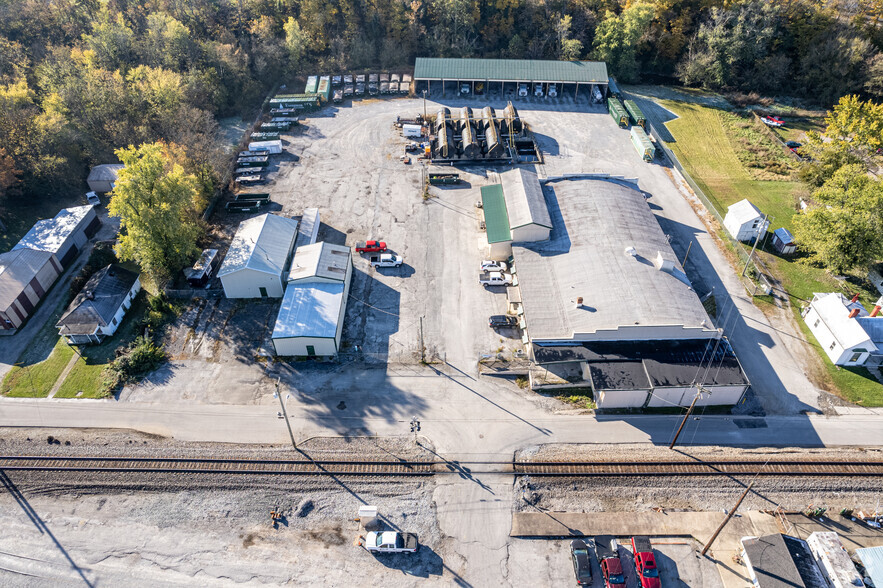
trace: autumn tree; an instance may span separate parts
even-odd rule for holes
[[[811,251],[813,259],[839,275],[854,268],[865,268],[883,255],[883,184],[870,176],[863,165],[851,164],[842,167],[813,194],[813,205],[794,219],[795,234],[801,246]]]
[[[638,69],[637,56],[639,42],[647,30],[654,14],[654,10],[651,5],[643,2],[638,2],[630,6],[619,15],[607,10],[605,18],[597,27],[594,44],[595,55],[598,60],[605,61],[613,72],[621,81],[628,82],[637,80]]]
[[[151,279],[158,283],[162,283],[191,260],[197,252],[196,242],[201,232],[194,215],[195,201],[199,194],[195,176],[186,173],[181,165],[175,161],[161,142],[116,150],[116,154],[125,167],[121,170],[108,207],[109,214],[120,218],[121,228],[118,245],[114,248],[120,260],[134,260]]]

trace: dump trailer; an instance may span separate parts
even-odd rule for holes
[[[330,76],[322,76],[320,79],[317,92],[322,100],[322,101],[326,103],[330,101],[331,95],[331,83]]]
[[[428,176],[429,183],[432,185],[451,185],[460,183],[460,178],[458,173],[440,172],[442,173],[430,173]]]
[[[613,77],[608,77],[608,93],[620,99],[622,98],[619,88],[617,83]]]
[[[609,97],[607,101],[608,109],[611,116],[617,123],[620,127],[625,128],[629,126],[629,117],[627,112],[618,98],[614,97]]]
[[[253,156],[239,157],[236,163],[237,167],[243,168],[248,167],[266,167],[269,159],[267,155],[255,155]]]
[[[448,108],[444,107],[439,110],[436,116],[435,127],[437,132],[441,132],[439,129],[446,127],[451,130],[452,126],[451,113]]]
[[[443,123],[441,127],[437,132],[436,147],[436,156],[443,159],[450,159],[456,157],[456,150],[453,139],[453,132],[451,128]]]
[[[304,92],[306,94],[316,93],[318,85],[318,76],[308,76]]]
[[[462,108],[460,114],[461,140],[461,153],[464,158],[475,159],[481,155],[481,149],[477,139],[477,134],[474,123],[472,109],[468,106]]]
[[[261,202],[252,200],[238,200],[225,203],[225,210],[233,212],[257,212],[262,206]]]
[[[291,122],[265,122],[260,125],[260,129],[264,132],[274,131],[278,132],[285,131],[289,130],[292,124]]]
[[[504,110],[503,115],[506,120],[506,128],[505,133],[515,135],[520,135],[523,131],[523,124],[517,110],[510,100]]]
[[[262,204],[266,204],[270,202],[270,193],[239,193],[234,196],[234,201],[254,201],[258,202]]]
[[[495,111],[492,106],[487,106],[482,110],[483,118],[485,142],[485,147],[484,152],[486,157],[496,159],[503,156],[504,150],[496,117]]]
[[[287,117],[296,116],[302,113],[304,107],[298,104],[296,107],[290,108],[272,108],[270,111],[270,115],[274,117]]]
[[[623,104],[630,118],[633,125],[638,125],[646,131],[647,127],[646,120],[641,110],[633,100],[625,100]]]
[[[250,135],[250,138],[254,140],[259,142],[272,141],[279,140],[280,136],[280,132],[255,132]]]
[[[632,127],[630,132],[633,145],[645,161],[652,161],[655,157],[655,147],[650,139],[642,127],[636,125]]]

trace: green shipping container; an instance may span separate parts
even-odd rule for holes
[[[318,80],[317,76],[309,76],[306,84],[304,94],[316,93],[317,91]]]
[[[632,100],[624,100],[624,106],[630,117],[632,124],[641,126],[646,131],[647,126],[646,123],[646,119],[637,104]]]
[[[331,84],[330,80],[330,76],[324,76],[320,78],[317,92],[322,99],[326,103],[330,100]]]
[[[630,132],[633,145],[645,161],[652,161],[655,157],[655,147],[650,139],[642,128],[638,125],[632,127]]]
[[[609,112],[612,117],[620,127],[625,128],[629,126],[629,117],[621,102],[616,97],[609,97],[607,103]]]

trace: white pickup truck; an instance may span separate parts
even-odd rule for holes
[[[412,553],[417,551],[418,547],[417,536],[411,533],[402,533],[390,531],[384,532],[370,532],[366,534],[364,544],[365,548],[369,551],[383,553]]]
[[[507,286],[512,285],[513,282],[511,274],[498,271],[486,271],[479,273],[479,282],[483,285],[488,286],[501,285],[505,285]]]
[[[383,254],[370,256],[369,263],[374,267],[400,267],[403,263],[403,258],[395,254],[385,253]]]

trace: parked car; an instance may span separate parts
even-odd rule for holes
[[[503,285],[510,286],[513,282],[511,274],[500,272],[483,272],[479,274],[479,283],[486,286],[497,285]]]
[[[549,86],[547,95],[550,97],[557,97],[557,85],[553,83],[552,82]]]
[[[389,531],[385,532],[370,532],[365,535],[364,546],[368,551],[382,553],[412,553],[417,551],[418,547],[417,535],[410,533],[403,533]]]
[[[584,541],[577,539],[570,542],[570,547],[571,557],[577,584],[581,586],[586,586],[591,585],[593,580],[591,562],[587,546]]]
[[[527,97],[529,93],[528,87],[528,83],[519,83],[518,86],[518,96],[521,97]]]
[[[766,125],[774,127],[780,127],[785,124],[784,120],[779,117],[775,116],[766,116],[761,119]]]
[[[621,560],[619,559],[615,540],[612,536],[601,535],[595,537],[595,550],[600,566],[605,588],[623,588],[625,585],[625,580],[622,568]]]
[[[493,315],[489,317],[489,327],[493,329],[500,328],[511,328],[518,325],[518,320],[515,316],[507,315]]]
[[[801,147],[802,145],[801,143],[791,140],[786,142],[785,143],[786,146],[793,149]]]
[[[387,253],[383,254],[370,256],[369,263],[374,267],[400,267],[403,263],[403,258],[395,254],[390,254]]]
[[[92,191],[86,193],[86,198],[89,205],[99,206],[101,203],[100,199],[96,192]]]
[[[635,564],[642,588],[661,588],[661,583],[658,570],[650,540],[647,537],[637,536],[631,539],[632,547],[634,555]]]
[[[535,97],[543,97],[544,94],[543,89],[542,83],[537,83],[535,84],[534,93]]]
[[[365,253],[385,252],[387,250],[387,246],[385,242],[377,240],[369,240],[365,242],[358,242],[355,248],[356,252]]]
[[[480,267],[482,271],[494,271],[503,272],[507,271],[508,267],[506,263],[498,261],[490,260],[483,260]]]

